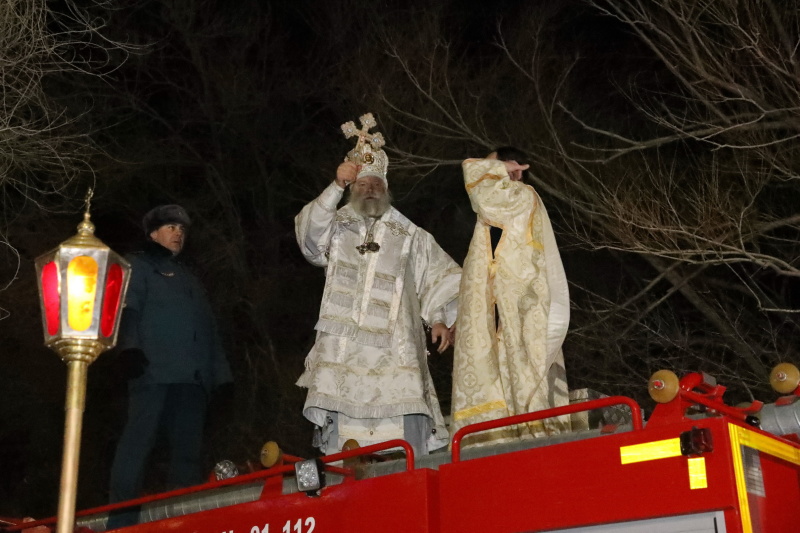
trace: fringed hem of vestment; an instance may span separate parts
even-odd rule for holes
[[[318,393],[309,393],[304,406],[304,415],[311,420],[305,412],[310,408],[317,408],[342,413],[351,418],[365,419],[370,418],[384,418],[412,414],[421,414],[433,418],[427,405],[423,402],[418,400],[414,401],[396,402],[385,405],[358,405],[339,399],[332,398]],[[298,385],[302,386],[298,380]]]
[[[355,342],[362,345],[384,348],[391,348],[392,336],[389,332],[384,333],[380,332],[371,332],[364,329],[359,329],[353,324],[345,324],[324,318],[320,318],[315,326],[316,330],[333,335],[351,338]]]

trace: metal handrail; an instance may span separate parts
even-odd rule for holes
[[[204,483],[199,485],[177,489],[166,492],[145,496],[135,499],[83,510],[75,513],[76,518],[93,515],[145,504],[217,488],[245,483],[251,481],[282,475],[294,471],[294,465],[286,465],[272,468],[266,470],[249,473],[226,479]],[[51,525],[56,523],[57,516],[31,522],[27,522],[2,529],[9,532],[18,531],[42,525]]]
[[[627,405],[631,411],[633,429],[638,431],[643,428],[641,408],[633,399],[622,396],[613,396],[604,398],[582,402],[570,405],[558,407],[472,424],[459,429],[453,437],[451,455],[451,463],[460,462],[461,450],[461,441],[466,435],[484,431],[543,419],[616,405]]]
[[[329,463],[364,455],[369,455],[377,452],[399,447],[403,447],[406,458],[406,471],[414,470],[415,466],[415,457],[413,448],[407,441],[399,439],[395,439],[389,441],[341,452],[320,458],[325,463]]]
[[[227,486],[240,484],[294,472],[294,464],[275,466],[265,470],[239,475],[232,478],[208,482],[200,485],[172,490],[167,492],[145,496],[132,500],[110,504],[80,511],[75,513],[75,518],[94,515],[172,498]],[[338,461],[355,457],[369,455],[377,452],[399,447],[403,448],[406,456],[406,471],[414,470],[414,451],[410,444],[403,440],[396,439],[373,445],[321,457],[326,470],[344,475],[353,475],[353,469],[335,466],[328,464]],[[57,522],[57,516],[49,518],[6,526],[0,526],[0,530],[10,532],[20,531],[42,525],[51,526]],[[283,455],[284,459],[291,463],[295,463],[303,459],[299,457]]]

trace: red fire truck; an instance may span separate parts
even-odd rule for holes
[[[455,434],[449,451],[416,458],[406,441],[395,441],[308,460],[282,454],[275,444],[267,443],[262,452],[263,469],[193,487],[115,505],[78,512],[76,531],[104,531],[109,511],[134,504],[140,508],[140,524],[123,529],[124,533],[239,533],[422,532],[438,533],[559,531],[577,533],[623,532],[628,533],[800,533],[800,433],[800,374],[795,366],[783,364],[772,370],[772,387],[784,396],[772,404],[731,407],[721,400],[725,388],[705,374],[691,373],[680,379],[668,370],[655,373],[648,383],[650,395],[658,403],[645,425],[639,404],[627,397],[607,397],[466,427]],[[609,414],[601,426],[565,434],[491,446],[462,447],[465,436],[499,427],[589,411]],[[7,520],[5,532],[52,529],[55,519],[23,523]],[[381,451],[401,449],[406,456],[389,460]],[[627,420],[608,423],[624,409]]]

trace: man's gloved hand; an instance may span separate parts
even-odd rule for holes
[[[140,377],[144,372],[149,363],[147,358],[142,350],[137,348],[131,348],[123,351],[119,354],[121,373],[128,379],[134,379]]]

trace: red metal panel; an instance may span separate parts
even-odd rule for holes
[[[185,533],[329,533],[336,532],[359,533],[406,533],[410,532],[439,533],[437,520],[431,518],[438,505],[438,472],[426,469],[422,469],[365,480],[353,481],[324,488],[320,497],[310,497],[302,493],[281,496],[139,525],[125,530],[130,533],[162,533],[171,531]]]
[[[634,520],[714,510],[725,510],[733,523],[738,503],[726,421],[719,419],[707,419],[693,423],[685,423],[558,445],[444,465],[440,469],[442,533],[482,531],[504,532],[521,531],[537,531]],[[711,428],[714,441],[714,451],[705,455],[708,487],[704,489],[690,489],[687,458],[682,455],[622,465],[619,447],[674,438],[694,426]],[[729,533],[741,531],[738,527],[728,525]]]
[[[763,482],[763,495],[753,491],[748,494],[753,533],[796,533],[800,528],[797,518],[798,506],[800,502],[800,468],[796,465],[772,456],[766,453],[760,453],[760,463]]]

